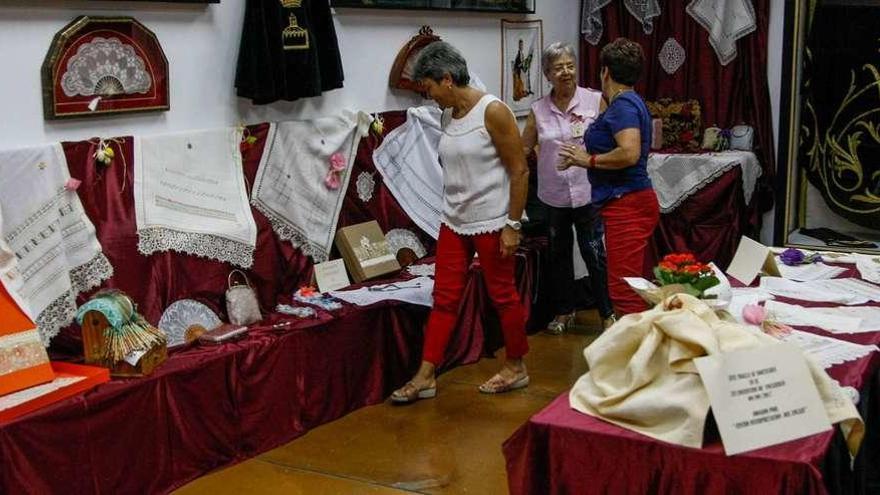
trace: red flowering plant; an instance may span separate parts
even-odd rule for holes
[[[703,297],[704,291],[720,283],[711,266],[698,262],[691,253],[674,253],[666,256],[652,271],[661,286],[681,285],[685,292],[696,297]]]

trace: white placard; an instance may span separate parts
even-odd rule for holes
[[[708,394],[726,454],[732,455],[781,443],[819,433],[830,429],[831,425],[801,351],[789,344],[778,344],[755,349],[738,351],[700,358],[694,360]]]
[[[739,245],[733,259],[727,269],[727,274],[735,278],[746,285],[750,285],[762,270],[766,273],[773,276],[780,276],[779,270],[777,266],[773,255],[770,248],[747,237],[743,236],[740,241]]]
[[[338,259],[319,263],[314,265],[314,272],[317,286],[319,291],[323,293],[346,287],[351,285],[344,263],[344,259]]]

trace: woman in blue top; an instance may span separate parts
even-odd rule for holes
[[[659,206],[647,170],[647,158],[652,137],[651,116],[643,100],[633,89],[641,74],[644,62],[643,50],[639,44],[624,38],[619,38],[603,47],[600,55],[602,92],[609,105],[598,117],[585,134],[586,151],[577,146],[566,144],[560,148],[560,171],[576,165],[587,169],[592,189],[592,203],[600,207],[605,226],[609,291],[616,314],[622,315],[646,310],[645,302],[624,283],[623,277],[642,277],[645,272],[645,260],[648,244],[659,219]]]

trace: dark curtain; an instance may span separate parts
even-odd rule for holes
[[[645,71],[635,89],[647,100],[669,97],[675,100],[697,99],[701,105],[703,127],[717,125],[725,129],[743,122],[755,128],[755,151],[764,170],[755,195],[761,211],[769,210],[774,197],[770,188],[775,171],[771,113],[767,77],[767,40],[770,0],[752,0],[757,18],[757,30],[737,41],[737,56],[726,66],[722,66],[708,39],[708,32],[695,21],[684,9],[691,0],[667,0],[661,2],[662,14],[654,20],[653,34],[645,34],[641,23],[627,11],[623,1],[614,1],[600,11],[605,28],[602,37],[596,47],[581,39],[580,76],[582,85],[598,89],[600,85],[599,74],[600,69],[599,56],[601,47],[619,37],[629,38],[640,43],[645,53],[646,61]],[[686,49],[685,63],[672,75],[667,74],[661,66],[657,54],[670,36],[675,39]]]

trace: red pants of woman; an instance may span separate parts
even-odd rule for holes
[[[529,351],[525,328],[525,310],[515,286],[515,256],[502,258],[500,254],[500,232],[464,236],[456,233],[445,225],[441,225],[437,246],[435,280],[433,295],[434,303],[427,325],[422,358],[438,367],[442,362],[445,350],[454,329],[465,287],[467,273],[475,251],[478,255],[489,295],[500,317],[507,357],[514,360],[523,356]]]
[[[645,189],[626,194],[603,205],[601,211],[605,225],[608,284],[609,293],[616,313],[622,315],[644,311],[648,308],[645,303],[624,281],[622,277],[644,277],[647,248],[659,219],[659,206],[654,189]]]

